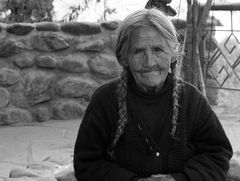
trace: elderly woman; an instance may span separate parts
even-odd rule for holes
[[[116,56],[123,69],[120,79],[113,81],[102,86],[95,92],[87,109],[79,130],[74,151],[74,164],[75,174],[78,181],[204,181],[224,181],[229,165],[229,160],[232,155],[232,148],[218,119],[203,95],[193,86],[183,81],[178,78],[180,59],[179,45],[176,32],[170,20],[162,13],[154,8],[149,10],[140,10],[128,16],[122,23],[118,36],[116,51]]]

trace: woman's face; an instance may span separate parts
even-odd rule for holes
[[[130,39],[130,47],[128,52],[127,61],[130,70],[137,84],[145,90],[152,90],[154,87],[156,91],[157,90],[161,89],[164,82],[170,69],[171,59],[171,49],[169,45],[163,36],[156,28],[152,27],[142,27],[134,30]]]

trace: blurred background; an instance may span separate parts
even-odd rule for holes
[[[52,77],[46,77],[47,73],[62,74],[58,77],[63,79],[69,75],[77,75],[82,79],[83,73],[77,69],[82,67],[80,60],[93,61],[92,69],[98,72],[92,75],[97,83],[102,84],[106,77],[101,77],[103,73],[109,74],[113,73],[113,77],[118,75],[112,65],[117,62],[114,55],[114,45],[118,24],[116,20],[122,20],[130,13],[145,6],[148,0],[0,0],[0,75],[7,75],[12,82],[12,78],[7,72],[14,73],[12,69],[19,71],[23,76],[30,70],[35,72],[25,77],[16,75],[16,79],[20,77],[31,79],[29,84],[36,86],[32,94],[29,90],[30,95],[38,95],[38,90]],[[0,180],[8,177],[10,170],[15,167],[22,168],[31,163],[41,160],[51,160],[51,156],[58,157],[64,165],[71,163],[75,139],[83,112],[79,111],[78,98],[78,83],[69,97],[76,99],[72,102],[64,100],[57,106],[57,117],[53,117],[49,107],[52,97],[40,97],[38,101],[33,97],[33,105],[24,104],[30,99],[25,97],[23,88],[20,81],[19,86],[2,85],[0,92]],[[216,88],[207,88],[207,95],[210,103],[217,114],[233,146],[235,153],[240,155],[240,43],[240,9],[236,11],[210,11],[202,38],[204,45],[201,57],[202,69],[206,68],[205,75],[206,84]],[[72,31],[71,26],[64,22],[97,22],[103,31],[94,35],[84,36],[78,31]],[[187,0],[172,0],[170,6],[177,11],[177,15],[171,18],[183,21],[184,27],[179,29],[179,34],[184,37],[186,29],[187,9]],[[31,113],[33,108],[34,115],[41,119],[26,124],[25,113]],[[212,0],[213,5],[221,3],[236,3],[240,4],[239,0]],[[62,82],[60,94],[69,94],[65,91],[66,80]],[[18,51],[20,43],[27,43],[23,53]],[[35,65],[35,61],[42,63],[41,60],[46,61],[44,66]],[[48,96],[48,85],[41,95]],[[3,120],[10,115],[13,120],[8,120],[7,125]],[[41,83],[42,78],[46,78],[42,84],[35,85],[35,81]],[[104,22],[111,22],[106,24],[109,29],[103,29]],[[62,67],[57,67],[56,62],[63,62]],[[60,27],[65,27],[68,31],[63,32]],[[77,28],[79,23],[71,23]],[[87,106],[84,96],[83,106]],[[36,70],[44,72],[38,75]],[[201,4],[207,0],[199,0]],[[24,122],[18,125],[10,124]],[[11,106],[20,107],[17,109],[11,107]],[[90,91],[86,89],[87,96]],[[41,108],[39,103],[44,104]],[[63,160],[67,156],[66,162]]]
[[[87,0],[40,0],[42,1],[34,0],[0,0],[0,22],[10,23],[14,21],[34,22],[45,21],[93,21],[93,22],[105,20],[121,20],[128,14],[133,11],[137,9],[143,8],[147,2],[147,0]],[[177,16],[183,19],[187,18],[186,17],[187,7],[187,0],[173,0],[170,5],[178,12]],[[229,2],[229,3],[240,2],[237,0],[213,0],[213,4],[216,3],[222,3]],[[207,0],[199,0],[200,3],[205,3]],[[17,15],[19,15],[18,20],[12,18]],[[221,21],[225,21],[225,16],[222,16]],[[19,18],[26,15],[25,19],[23,18]],[[19,8],[19,3],[21,3],[21,7]]]

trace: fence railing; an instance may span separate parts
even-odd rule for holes
[[[200,47],[200,56],[202,64],[205,83],[207,88],[221,89],[230,90],[240,91],[240,27],[240,3],[229,4],[214,4],[211,9],[207,24],[204,30]],[[225,18],[229,18],[224,22],[221,21]],[[216,18],[218,13],[220,14],[220,18]],[[208,79],[214,80],[209,83]],[[230,15],[227,17],[226,14]],[[221,10],[221,14],[219,12]]]

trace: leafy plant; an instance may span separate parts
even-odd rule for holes
[[[82,13],[88,9],[94,8],[95,7],[97,3],[103,3],[103,9],[101,14],[99,18],[100,21],[103,21],[107,19],[107,14],[117,13],[116,12],[116,8],[109,8],[107,4],[108,0],[80,0],[78,4],[79,5],[74,5],[69,7],[70,12],[65,15],[62,20],[63,21],[76,21],[81,13]]]
[[[33,22],[48,21],[52,21],[53,11],[53,0],[1,0],[0,8],[0,12],[4,13],[7,15],[3,21],[6,23],[19,22]],[[8,12],[10,13],[5,13]]]

